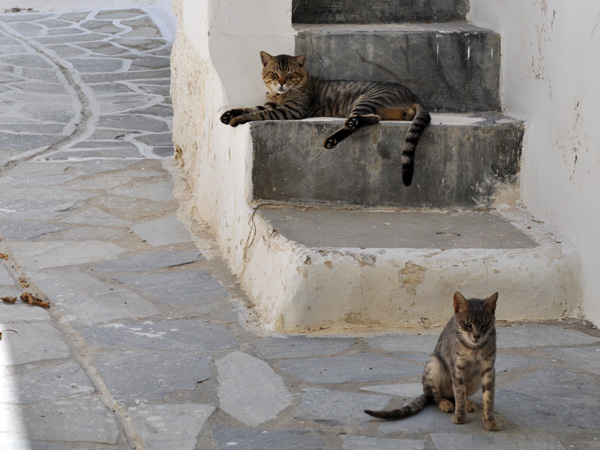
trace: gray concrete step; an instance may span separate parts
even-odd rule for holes
[[[381,24],[357,25],[295,25],[297,32],[295,54],[309,53],[306,65],[312,75],[325,79],[369,80],[399,82],[413,90],[431,111],[464,112],[500,111],[499,86],[500,62],[500,36],[495,32],[477,27],[465,22],[451,22],[453,23],[385,25]]]
[[[254,147],[253,192],[255,201],[289,202],[346,205],[415,207],[433,207],[438,208],[487,206],[492,202],[498,188],[513,181],[518,172],[524,126],[521,122],[496,113],[476,115],[434,114],[417,147],[413,183],[409,188],[402,185],[399,149],[409,126],[408,122],[382,122],[374,126],[363,128],[329,151],[321,146],[324,138],[343,125],[343,119],[313,119],[298,121],[281,121],[253,122],[250,128]]]
[[[380,209],[357,210],[338,208],[298,208],[262,206],[255,217],[257,247],[249,255],[248,263],[257,287],[263,288],[256,296],[264,319],[280,329],[290,332],[315,331],[326,327],[329,331],[354,328],[391,328],[409,326],[440,325],[446,322],[448,299],[457,289],[479,298],[500,290],[503,300],[498,316],[501,320],[554,318],[572,314],[578,303],[577,276],[578,259],[572,246],[556,237],[524,211],[509,207],[483,211],[384,210]]]
[[[441,22],[457,20],[464,20],[469,7],[468,0],[407,1],[388,0],[292,0],[292,19],[294,23],[389,23],[412,22]]]

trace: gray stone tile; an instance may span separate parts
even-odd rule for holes
[[[99,264],[93,268],[97,271],[120,272],[137,272],[150,271],[170,267],[181,266],[205,259],[198,250],[186,250],[182,251],[168,250],[163,251],[148,252],[137,255],[130,256]]]
[[[228,297],[228,293],[222,285],[208,272],[204,270],[188,270],[168,273],[161,273],[115,276],[116,280],[144,290],[161,301],[173,307],[182,308],[193,306],[200,308],[207,303],[216,302]]]
[[[100,240],[104,241],[123,238],[127,235],[127,231],[123,229],[103,228],[77,227],[78,228],[73,228],[61,234],[61,238],[65,240]]]
[[[219,450],[229,450],[233,448],[240,450],[279,450],[283,449],[290,450],[325,450],[318,431],[314,430],[268,430],[237,428],[225,426],[215,426],[212,430],[212,436]]]
[[[600,374],[600,346],[593,346],[589,347],[544,349],[544,352],[553,357],[566,363],[571,367],[583,369],[597,375]]]
[[[16,281],[15,280],[11,275],[2,262],[0,260],[0,286],[12,286],[16,285]]]
[[[113,171],[126,169],[130,166],[137,165],[141,163],[137,160],[130,161],[126,160],[118,160],[114,159],[110,160],[104,160],[100,159],[98,160],[93,160],[78,162],[77,165],[78,168],[82,168],[86,175],[94,175]],[[51,163],[54,164],[60,164],[58,163]]]
[[[196,439],[198,434],[215,409],[213,406],[194,403],[190,404],[180,404],[142,405],[129,408],[128,413],[132,420],[135,428],[142,438],[147,450],[162,450],[166,449],[189,450],[195,450],[197,443]]]
[[[99,58],[87,57],[80,59],[73,58],[69,61],[73,64],[74,69],[83,73],[101,73],[122,71],[125,66],[125,59],[109,58]]]
[[[65,209],[74,207],[75,202],[64,203],[55,206],[47,205],[50,209],[42,209],[43,207],[40,202],[32,201],[4,201],[0,200],[0,218],[5,218],[10,220],[21,221],[32,220],[39,221],[43,220],[50,221],[61,215],[61,212],[55,209]],[[33,208],[27,208],[27,205],[31,205]]]
[[[405,377],[422,376],[422,367],[401,361],[397,359],[365,353],[351,355],[324,358],[285,360],[278,364],[281,370],[312,383],[331,383],[387,381]]]
[[[413,450],[425,450],[425,442],[421,440],[399,439],[378,438],[374,438],[358,436],[343,436],[343,450]]]
[[[173,184],[169,181],[149,184],[143,184],[125,188],[119,188],[111,190],[110,193],[114,195],[124,196],[128,196],[136,198],[143,198],[154,201],[161,202],[166,202],[174,199],[173,192]]]
[[[23,430],[16,429],[17,435],[34,440],[39,440],[65,442],[81,442],[111,444],[116,444],[118,436],[118,427],[113,417],[99,399],[94,396],[84,396],[47,401],[31,405],[0,405],[0,417],[20,417],[23,424]],[[0,433],[15,433],[14,425],[7,421],[0,421]]]
[[[39,190],[40,192],[47,191],[49,186],[55,186],[77,178],[80,175],[68,171],[68,165],[59,163],[53,164],[49,164],[42,162],[28,161],[20,163],[10,170],[2,175],[2,183],[8,186],[27,186],[31,187],[40,186],[44,186],[44,190]],[[75,191],[68,192],[75,195]],[[27,189],[28,193],[31,190]]]
[[[419,335],[415,334],[395,333],[393,334],[388,334],[366,339],[365,340],[370,347],[383,350],[389,352],[420,352],[431,355],[439,338],[439,333],[433,334],[425,334]]]
[[[49,242],[10,242],[9,246],[19,264],[25,269],[35,271],[43,269],[99,262],[115,258],[122,253],[125,249],[113,243],[109,243],[101,241],[53,241]]]
[[[269,359],[292,358],[296,358],[316,356],[331,356],[342,352],[350,348],[357,341],[352,338],[318,338],[303,336],[276,336],[262,339],[252,344],[265,357]]]
[[[105,325],[81,327],[80,330],[90,345],[98,347],[133,348],[180,351],[214,352],[237,347],[237,342],[227,328],[221,325],[209,323],[193,319],[178,319],[174,320],[117,323]]]
[[[183,243],[192,243],[190,231],[174,216],[168,216],[162,218],[134,225],[130,227],[140,238],[155,247]]]
[[[108,96],[99,98],[98,103],[104,112],[114,114],[135,110],[146,107],[151,104],[149,96],[143,94],[131,93],[126,93],[124,94],[115,94]]]
[[[74,447],[69,446],[69,447],[59,444],[53,444],[45,442],[36,442],[23,438],[12,436],[0,436],[0,447],[4,450],[74,450]]]
[[[463,424],[458,425],[451,423],[451,418],[452,414],[443,412],[433,405],[428,405],[425,409],[414,416],[395,421],[384,421],[377,419],[370,419],[377,423],[381,423],[379,430],[387,435],[395,435],[399,433],[414,433],[451,432],[459,432],[478,430],[485,430],[484,425],[482,421],[481,412],[467,413],[467,422]]]
[[[545,363],[546,361],[542,359],[524,356],[519,356],[504,354],[499,352],[496,359],[495,368],[497,373],[506,372],[530,366],[537,364]]]
[[[93,393],[95,388],[85,373],[79,365],[69,362],[68,363],[51,366],[18,373],[11,367],[0,368],[0,377],[4,380],[11,378],[13,382],[0,384],[0,397],[4,403],[27,404],[76,395]]]
[[[51,318],[49,310],[35,306],[31,306],[19,300],[14,304],[0,303],[0,323],[7,324],[18,321],[37,321],[50,320]],[[0,297],[19,297],[23,293],[24,289],[17,285],[9,287],[0,286]],[[10,335],[5,335],[4,338],[9,339]]]
[[[280,412],[292,404],[292,396],[285,386],[280,376],[276,374],[270,366],[263,361],[250,355],[236,351],[217,361],[219,387],[218,392],[220,403],[220,408],[235,418],[248,425],[254,427],[277,417]],[[252,389],[248,388],[248,380],[252,380]]]
[[[469,448],[477,448],[495,450],[519,450],[523,449],[532,450],[564,450],[564,448],[557,439],[552,436],[533,436],[529,434],[521,436],[519,435],[509,435],[505,433],[487,433],[460,434],[458,433],[436,433],[432,434],[433,441],[437,449],[442,450],[461,450]]]
[[[557,346],[569,346],[590,344],[600,342],[600,338],[594,337],[578,331],[564,328],[559,325],[552,325],[528,323],[529,324],[514,324],[505,327],[503,326],[497,328],[497,344],[498,348],[519,348],[534,347]]]
[[[47,156],[45,160],[52,161],[63,161],[75,159],[97,158],[106,159],[137,159],[142,160],[143,158],[138,149],[132,146],[128,147],[122,146],[124,147],[112,148],[75,149],[74,149],[53,153]]]
[[[361,390],[373,392],[387,395],[391,395],[404,398],[411,399],[415,398],[421,395],[423,392],[422,384],[420,383],[404,383],[388,385],[368,386],[362,387]]]
[[[296,409],[295,417],[299,419],[312,420],[325,425],[332,426],[367,426],[370,417],[362,411],[366,409],[379,410],[384,408],[392,397],[381,395],[376,395],[356,393],[332,390],[320,388],[308,388],[302,399],[301,403]]]
[[[138,9],[128,9],[126,10],[110,10],[100,11],[94,16],[98,19],[102,20],[125,19],[141,16],[145,15],[145,13]]]
[[[36,239],[47,234],[62,231],[69,228],[61,225],[40,222],[20,221],[8,221],[2,220],[0,223],[0,229],[4,238],[15,240],[31,240]]]
[[[199,383],[210,378],[212,374],[209,365],[211,361],[211,356],[196,353],[175,351],[163,352],[141,350],[129,351],[118,350],[96,353],[93,357],[97,369],[113,397],[122,403],[131,404],[161,399],[166,395],[171,394],[179,390],[193,391]]]
[[[64,205],[74,205],[78,201],[88,200],[94,194],[55,187],[49,187],[44,189],[34,188],[24,190],[19,188],[7,187],[2,186],[4,201],[9,202],[6,208],[11,209],[16,209],[10,207],[10,202],[14,202],[18,209],[22,210],[26,205],[30,205],[31,209],[35,209],[39,210],[48,209],[56,211],[60,211],[60,207]],[[1,181],[4,183],[5,179]]]
[[[111,215],[96,207],[92,207],[83,211],[67,216],[61,220],[61,222],[82,225],[116,227],[128,226],[131,222],[123,220]]]
[[[160,203],[144,199],[129,197],[107,195],[97,199],[96,202],[99,207],[113,215],[134,221],[139,220],[147,220],[151,218],[164,215],[168,213],[173,213],[177,207],[175,202],[167,203]]]
[[[100,116],[97,125],[99,127],[126,130],[152,131],[157,132],[165,132],[169,131],[167,123],[163,120],[137,115],[128,114],[126,115],[106,115]],[[104,80],[102,79],[107,79],[109,81],[107,76],[97,76],[99,82]],[[128,78],[125,76],[121,76],[118,78]]]
[[[0,133],[0,142],[3,151],[11,151],[15,154],[42,147],[47,147],[56,142],[60,137],[53,136],[33,135],[17,135],[10,133]],[[33,111],[28,112],[26,111],[22,111],[26,116],[33,118],[37,116],[39,112],[34,113]],[[66,117],[69,118],[68,114]]]
[[[546,367],[511,384],[496,394],[495,409],[507,419],[523,428],[552,430],[557,429],[590,430],[600,430],[597,419],[600,415],[600,403],[596,396],[589,396],[590,392],[600,392],[600,383],[592,376],[574,373],[564,370],[551,367]]]
[[[9,326],[17,333],[5,333],[1,342],[0,349],[0,366],[6,366],[23,364],[32,362],[66,358],[70,356],[70,350],[63,338],[62,334],[55,328],[46,322],[38,323],[14,323]]]
[[[80,273],[62,273],[34,273],[30,275],[34,282],[48,297],[51,302],[56,305],[64,316],[70,321],[76,324],[86,324],[107,322],[118,319],[143,318],[155,315],[160,312],[155,305],[128,289],[115,285],[104,283],[88,275]]]

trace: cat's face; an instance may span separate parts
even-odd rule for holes
[[[265,52],[261,52],[260,54],[263,65],[262,76],[265,83],[270,92],[276,95],[281,95],[293,89],[302,87],[308,80],[308,75],[304,65],[306,55],[295,56],[284,55],[272,56]]]
[[[491,296],[486,300],[472,299],[467,300],[457,291],[454,296],[454,304],[455,314],[454,318],[457,329],[462,336],[465,342],[475,347],[481,345],[486,342],[494,328],[495,320],[495,311],[498,294],[496,293]]]

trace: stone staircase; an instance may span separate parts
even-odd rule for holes
[[[256,122],[234,129],[217,128],[228,141],[230,150],[214,155],[199,166],[204,170],[223,160],[223,168],[210,186],[219,199],[204,204],[221,212],[211,222],[234,272],[256,306],[264,322],[283,332],[339,331],[444,325],[450,315],[452,294],[458,289],[468,297],[481,297],[499,291],[498,317],[502,320],[548,320],[575,314],[580,296],[577,273],[579,260],[572,246],[514,204],[518,197],[518,178],[525,124],[502,113],[499,93],[500,35],[466,22],[467,0],[438,0],[411,2],[384,0],[292,0],[296,54],[308,53],[307,67],[315,76],[332,79],[361,79],[403,82],[419,95],[433,116],[417,148],[414,180],[410,187],[402,186],[398,152],[409,123],[385,122],[362,129],[330,151],[320,146],[325,136],[343,124],[343,118]],[[192,167],[198,151],[183,151],[186,167]]]

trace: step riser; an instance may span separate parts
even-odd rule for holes
[[[308,72],[319,78],[400,82],[414,91],[431,111],[465,112],[500,111],[499,84],[500,62],[500,36],[492,32],[482,31],[474,32],[402,31],[349,33],[301,30],[296,38],[296,54],[308,53],[307,66]]]
[[[539,246],[531,249],[370,249],[348,248],[310,248],[291,242],[264,223],[259,212],[255,221],[253,246],[247,255],[248,261],[242,280],[254,299],[262,319],[278,330],[291,333],[325,330],[329,332],[352,329],[392,329],[444,325],[452,314],[452,294],[458,290],[468,297],[485,297],[500,291],[497,313],[498,320],[549,320],[576,315],[580,294],[577,282],[579,261],[572,247],[559,244],[547,235],[543,236]],[[532,229],[540,225],[531,222]]]
[[[483,125],[429,125],[417,146],[413,184],[409,187],[403,186],[399,158],[399,150],[409,125],[407,122],[398,123],[386,122],[360,130],[331,150],[324,149],[321,144],[325,137],[344,123],[340,120],[324,122],[302,121],[272,122],[254,122],[250,128],[254,146],[253,182],[255,199],[290,202],[325,203],[372,206],[421,207],[466,207],[485,206],[492,201],[499,183],[511,182],[518,171],[524,127],[520,122],[502,123],[487,122]],[[386,158],[386,153],[390,153],[392,158]]]
[[[468,9],[468,0],[420,0],[399,2],[398,0],[370,0],[366,1],[348,0],[292,0],[292,19],[294,23],[354,23],[358,24],[375,23],[428,22],[438,22],[464,20]]]

